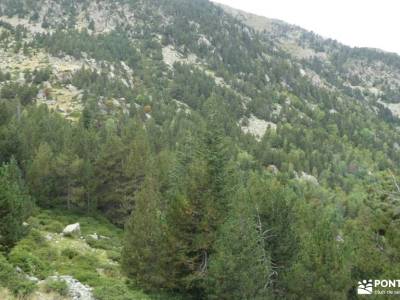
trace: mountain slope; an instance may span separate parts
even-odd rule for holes
[[[333,40],[327,40],[313,33],[296,26],[290,25],[278,20],[273,20],[251,14],[222,5],[221,6],[225,11],[261,33],[266,37],[278,43],[282,49],[290,54],[296,59],[300,60],[303,65],[310,71],[314,71],[318,76],[314,80],[318,82],[322,81],[329,84],[334,87],[342,89],[341,91],[359,98],[371,98],[376,101],[382,100],[383,102],[394,103],[398,103],[398,97],[396,94],[399,87],[399,56],[393,53],[387,53],[378,49],[360,48],[351,48],[341,44]],[[315,75],[311,72],[310,76]]]
[[[81,213],[82,217],[101,214],[124,231],[124,237],[115,234],[117,247],[111,249],[119,260],[112,271],[122,274],[116,286],[134,291],[143,289],[148,295],[165,293],[174,300],[177,294],[184,299],[280,299],[284,298],[333,299],[354,299],[357,281],[367,278],[390,278],[398,275],[398,216],[396,183],[400,158],[398,107],[400,68],[400,56],[375,50],[351,48],[280,21],[266,19],[201,0],[5,0],[0,2],[0,181],[16,189],[0,191],[0,202],[9,219],[15,218],[8,201],[20,203],[19,218],[43,218],[34,208]],[[11,258],[24,245],[23,230],[10,231],[6,223],[0,222],[0,236],[11,234],[13,243],[0,242],[8,264],[19,266],[25,262]],[[79,274],[79,280],[98,289],[96,296],[106,300],[116,289],[106,290],[103,283],[110,278],[96,265],[85,274]],[[60,266],[60,257],[49,257],[49,276],[56,272],[68,277],[73,270]],[[30,276],[39,276],[44,254],[33,251],[32,268],[25,268]],[[17,294],[25,292],[10,279],[5,286]],[[113,299],[131,299],[120,294]],[[30,231],[27,240],[36,238]],[[40,236],[45,232],[39,222]]]

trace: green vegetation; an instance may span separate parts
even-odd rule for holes
[[[68,287],[65,281],[59,280],[49,280],[46,284],[46,290],[47,292],[51,292],[53,291],[57,293],[62,296],[66,296],[68,293]]]
[[[27,194],[22,182],[20,171],[15,160],[12,159],[10,163],[3,165],[0,169],[0,245],[0,249],[9,249],[21,238],[24,230],[23,221],[29,213],[28,209],[31,205],[31,200]]]
[[[19,274],[18,274],[13,265],[8,262],[6,258],[2,255],[0,255],[0,282],[2,287],[6,287],[16,296],[23,297],[32,293],[36,289],[35,284],[31,282]]]
[[[351,50],[332,41],[324,41],[311,34],[301,36],[302,43],[312,49],[328,53],[326,65],[315,59],[298,59],[282,49],[271,37],[253,30],[205,0],[138,1],[130,0],[104,0],[95,2],[111,15],[107,30],[96,32],[98,25],[87,8],[95,1],[74,1],[54,0],[45,17],[41,16],[41,7],[47,9],[44,1],[12,0],[0,2],[0,15],[20,16],[53,31],[32,35],[27,29],[0,22],[0,47],[7,53],[33,59],[39,53],[50,54],[46,63],[26,70],[0,71],[0,286],[16,297],[27,297],[35,291],[66,297],[68,290],[66,282],[48,279],[56,274],[68,275],[93,288],[93,294],[98,300],[208,299],[356,299],[356,285],[359,280],[369,278],[396,278],[400,275],[398,187],[400,158],[398,120],[377,104],[371,93],[356,91],[347,87],[343,70],[357,58],[373,65],[377,60],[398,67],[399,57],[358,49]],[[71,92],[70,102],[78,103],[80,108],[70,112],[68,120],[56,99],[63,89]],[[313,71],[333,87],[316,84],[301,72],[302,68]],[[68,237],[61,235],[65,226],[79,222],[82,233]],[[256,139],[241,126],[258,129],[256,125],[270,124]],[[113,15],[120,21],[131,10],[135,21],[114,22]],[[377,83],[389,100],[391,95],[387,83]],[[347,80],[355,85],[363,81],[355,76]],[[38,93],[44,102],[58,105],[37,105]]]

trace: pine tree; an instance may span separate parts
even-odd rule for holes
[[[121,195],[119,186],[125,182],[123,172],[124,164],[124,160],[126,156],[126,148],[123,144],[119,136],[114,133],[108,133],[106,139],[101,146],[98,156],[94,164],[94,173],[95,183],[94,196],[96,200],[98,208],[106,214],[112,221],[117,222],[123,225],[123,220],[121,220],[120,210],[124,195]]]
[[[83,169],[83,160],[81,159],[70,151],[67,151],[58,155],[55,159],[53,173],[56,178],[55,179],[57,183],[56,187],[57,193],[57,197],[61,199],[67,206],[69,210],[71,209],[73,204],[76,207],[83,206],[84,188],[82,183]]]
[[[170,280],[182,290],[198,297],[204,297],[205,287],[210,255],[212,255],[217,229],[226,217],[229,189],[231,182],[231,175],[228,170],[229,157],[225,143],[218,128],[210,125],[199,140],[188,139],[189,145],[196,145],[196,149],[183,153],[178,156],[179,161],[173,174],[179,184],[175,184],[170,192],[170,197],[167,218],[171,239],[175,241],[172,246],[172,253],[176,253],[170,263],[171,268],[175,270]],[[185,145],[181,145],[181,149],[185,149]]]
[[[16,171],[17,171],[15,161],[8,165],[3,165],[0,169],[0,249],[3,248],[8,249],[14,245],[22,236],[23,232],[23,222],[27,216],[27,209],[29,206],[31,201],[21,185],[20,178]]]
[[[147,138],[146,132],[140,126],[131,128],[133,133],[122,137],[117,134],[113,124],[110,124],[105,139],[100,149],[99,154],[94,164],[94,176],[96,179],[95,195],[98,207],[116,224],[123,226],[133,207],[135,202],[135,195],[142,184],[149,166],[148,162],[150,154],[150,149]]]
[[[168,279],[166,275],[168,266],[165,264],[166,243],[164,214],[161,208],[161,198],[156,180],[150,176],[147,176],[143,185],[136,197],[135,208],[125,226],[125,236],[122,257],[122,267],[125,273],[143,287],[150,290],[165,288]]]
[[[226,299],[239,300],[246,299],[250,300],[257,299],[270,299],[269,280],[270,274],[272,273],[269,255],[265,249],[265,234],[258,211],[249,201],[249,195],[245,190],[241,190],[234,203],[232,203],[231,210],[227,219],[218,232],[218,237],[215,243],[215,252],[211,255],[208,276],[208,284],[209,299]]]
[[[310,215],[311,211],[308,211],[307,220],[314,220],[314,227],[302,233],[300,249],[297,254],[297,260],[287,272],[285,280],[288,286],[288,294],[295,298],[316,299],[346,299],[348,293],[352,287],[350,253],[346,242],[337,239],[338,233],[334,215],[330,210],[325,208],[325,211],[318,214]]]
[[[54,204],[51,197],[55,196],[54,187],[54,180],[53,167],[54,163],[53,156],[53,151],[47,143],[42,143],[39,147],[36,152],[32,161],[28,167],[27,180],[30,190],[32,194],[36,199],[39,205],[44,207],[48,207]]]

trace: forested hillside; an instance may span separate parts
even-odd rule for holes
[[[400,148],[399,114],[400,56],[371,49],[354,49],[282,22],[259,18],[202,0],[1,0],[0,8],[0,299],[72,299],[70,285],[56,276],[71,276],[85,286],[92,296],[80,299],[117,300],[128,299],[356,299],[357,282],[364,279],[400,277],[399,176]],[[64,226],[80,222],[81,234],[69,236],[62,234]]]

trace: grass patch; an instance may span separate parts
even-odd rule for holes
[[[0,286],[8,289],[14,296],[22,299],[31,294],[36,289],[36,285],[17,272],[16,272],[15,268],[4,256],[0,254]],[[11,295],[6,296],[11,299]],[[1,299],[7,299],[5,295],[4,298],[0,298]],[[4,295],[7,293],[3,290]]]
[[[10,262],[19,267],[27,273],[42,279],[46,278],[51,275],[68,275],[93,288],[93,294],[97,300],[153,300],[157,299],[168,300],[177,300],[182,298],[168,295],[152,295],[145,293],[129,284],[121,272],[119,263],[122,245],[123,231],[110,223],[105,218],[96,216],[90,217],[63,211],[41,211],[28,220],[30,231],[26,237],[18,243],[10,253]],[[61,233],[66,225],[80,222],[81,230],[81,237],[64,237]],[[45,293],[63,295],[65,288],[61,282],[49,282],[42,288]],[[16,289],[29,291],[30,286],[24,287],[23,283]],[[89,237],[96,233],[100,239]]]
[[[47,294],[48,293],[54,292],[62,296],[67,296],[68,292],[68,286],[66,282],[62,280],[58,280],[52,279],[53,280],[48,280],[45,285],[44,290]]]

